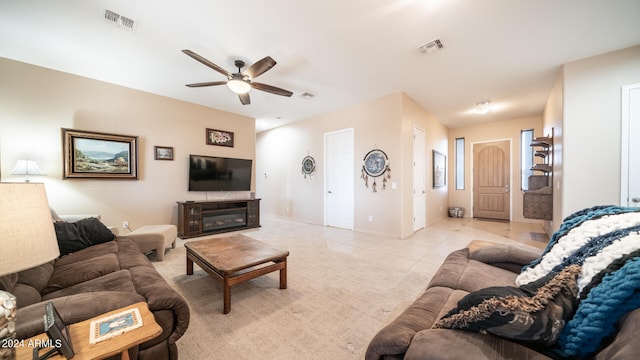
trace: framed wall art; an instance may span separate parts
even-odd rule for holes
[[[206,144],[211,145],[223,146],[232,147],[234,146],[234,133],[232,132],[206,128]]]
[[[137,164],[138,137],[134,136],[76,130],[62,128],[63,160],[63,178],[99,178],[122,179],[138,179]]]
[[[446,156],[443,154],[433,149],[432,169],[433,179],[433,188],[438,188],[446,186]]]
[[[154,159],[157,160],[174,160],[174,148],[172,147],[158,146],[154,146]]]

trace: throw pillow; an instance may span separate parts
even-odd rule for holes
[[[469,294],[458,302],[458,306],[445,315],[433,327],[440,328],[459,329],[496,335],[505,338],[522,342],[534,346],[546,347],[554,344],[566,322],[570,319],[576,306],[577,288],[576,279],[581,270],[580,266],[572,265],[557,274],[551,274],[537,281],[517,288],[513,287],[490,287]]]
[[[115,236],[109,229],[96,218],[88,218],[73,222],[55,222],[54,224],[60,252],[60,257],[90,246],[109,241],[114,240]]]

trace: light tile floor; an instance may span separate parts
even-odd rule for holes
[[[303,223],[267,216],[263,216],[263,229],[268,228],[272,237],[277,238],[279,233],[296,234],[295,238],[306,241],[310,246],[326,246],[329,250],[337,251],[411,271],[433,273],[438,268],[449,253],[466,246],[473,240],[481,240],[507,244],[530,245],[543,248],[549,240],[540,223],[503,222],[464,218],[446,218],[418,232],[406,239],[397,239],[347,230]]]

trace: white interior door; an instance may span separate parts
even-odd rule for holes
[[[335,227],[350,229],[354,229],[354,183],[355,179],[354,160],[354,129],[347,129],[335,132],[325,133],[325,157],[326,161],[325,182],[325,225]]]
[[[426,217],[426,180],[425,170],[426,166],[425,159],[425,131],[417,126],[414,126],[413,161],[414,159],[413,168],[413,231],[416,231],[425,227]]]
[[[622,109],[621,145],[622,149],[621,154],[621,204],[625,206],[640,207],[640,160],[640,120],[640,83],[622,87]]]

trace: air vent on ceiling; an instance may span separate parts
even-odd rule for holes
[[[137,22],[130,18],[121,15],[117,13],[110,10],[105,9],[104,14],[104,20],[109,23],[115,26],[131,31],[135,31],[137,27]]]
[[[428,42],[424,44],[419,46],[418,49],[421,52],[425,55],[431,54],[432,53],[445,47],[441,39],[435,39],[433,40]]]

